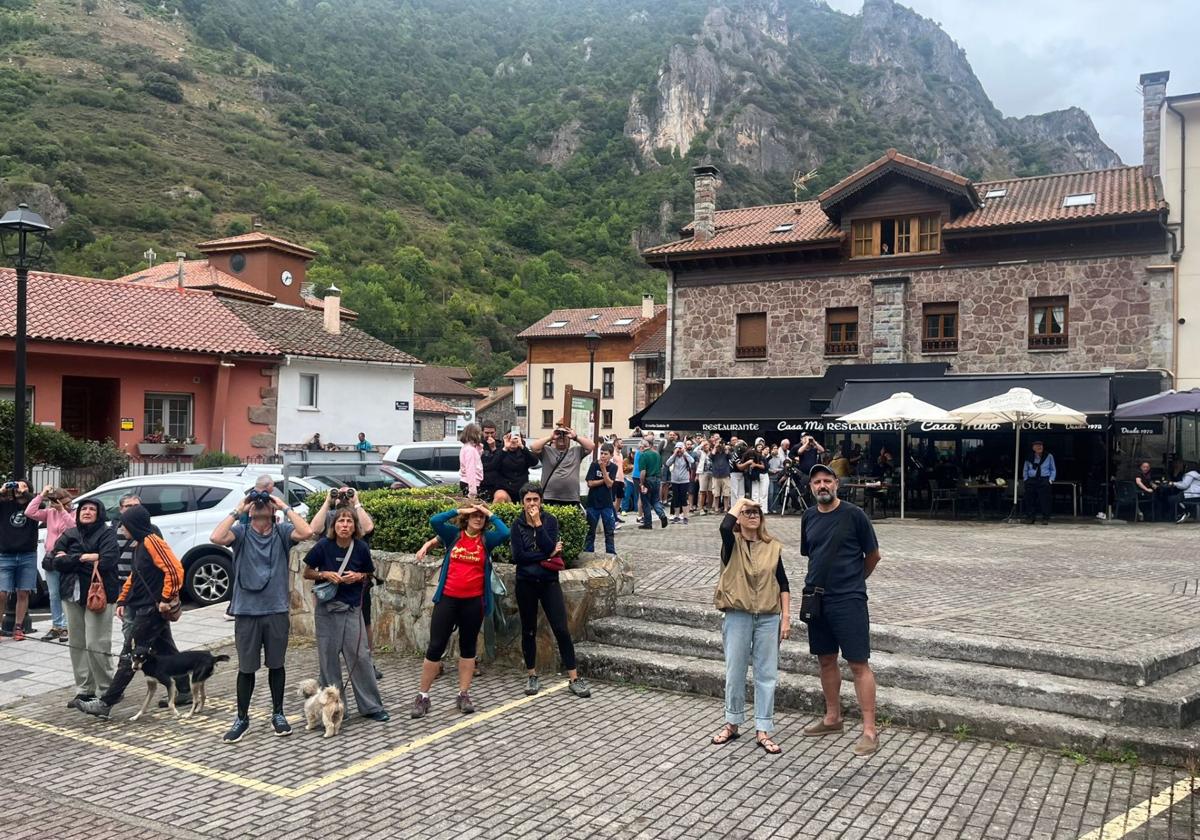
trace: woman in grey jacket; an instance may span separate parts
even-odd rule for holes
[[[691,454],[687,452],[683,441],[676,443],[673,453],[667,458],[665,467],[670,471],[670,481],[672,487],[670,509],[673,523],[687,524],[687,498],[691,480],[691,469],[694,463],[694,459]]]

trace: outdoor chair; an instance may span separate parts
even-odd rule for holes
[[[1191,521],[1200,521],[1200,498],[1193,498],[1189,499],[1185,498],[1179,502],[1179,508],[1190,514]]]
[[[939,480],[933,479],[930,485],[930,494],[931,500],[929,514],[931,518],[935,515],[939,508],[947,505],[956,519],[959,497],[957,487],[951,483],[949,487]]]
[[[973,512],[978,519],[983,519],[983,506],[981,493],[977,488],[958,488],[957,500],[962,504],[965,513]]]
[[[1115,496],[1114,517],[1121,519],[1126,519],[1131,522],[1136,522],[1140,513],[1145,518],[1152,518],[1153,512],[1152,499],[1142,497],[1133,481],[1117,481],[1115,488]],[[1143,507],[1144,503],[1150,507],[1149,517]],[[1127,511],[1124,515],[1121,511]]]

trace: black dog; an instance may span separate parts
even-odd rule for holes
[[[147,678],[147,694],[141,709],[130,719],[135,721],[140,719],[150,707],[159,683],[168,689],[168,707],[174,716],[179,716],[175,707],[176,689],[174,677],[187,675],[190,680],[193,701],[191,708],[183,717],[188,717],[201,711],[206,701],[206,682],[214,672],[216,663],[231,660],[228,655],[214,655],[208,651],[196,650],[167,655],[157,655],[151,650],[138,650],[133,657],[134,670],[141,670]]]

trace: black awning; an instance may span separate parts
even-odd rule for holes
[[[886,380],[891,382],[908,377],[938,377],[948,368],[945,363],[918,363],[914,364],[866,364],[830,365],[822,377],[675,379],[656,402],[629,419],[629,427],[648,430],[703,431],[726,433],[775,435],[797,431],[825,431],[828,425],[821,415],[849,378]]]
[[[1067,407],[1092,415],[1108,415],[1114,407],[1112,383],[1113,375],[1107,374],[1028,375],[955,375],[899,381],[885,380],[850,380],[824,414],[828,418],[837,418],[887,399],[895,392],[905,391],[920,399],[947,410],[1002,394],[1014,387],[1023,387]]]

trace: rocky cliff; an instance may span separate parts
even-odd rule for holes
[[[847,16],[806,0],[751,0],[712,6],[689,43],[672,45],[651,88],[631,96],[625,131],[651,166],[658,151],[687,152],[697,141],[727,161],[759,173],[817,168],[846,170],[891,145],[936,164],[975,177],[1098,168],[1120,164],[1118,156],[1102,142],[1088,116],[1078,108],[1019,119],[1005,118],[992,104],[972,70],[963,50],[935,23],[890,0],[866,0],[861,16]],[[840,135],[842,142],[833,148],[827,141]]]

